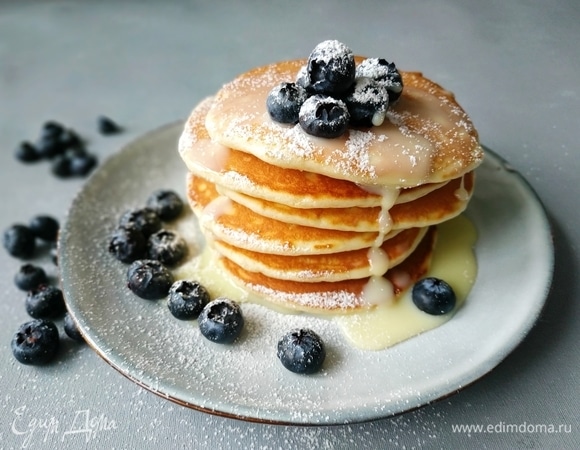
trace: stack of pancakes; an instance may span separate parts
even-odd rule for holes
[[[279,83],[294,80],[306,60],[294,60],[264,66],[243,74],[222,88],[216,95],[201,102],[190,115],[179,142],[179,151],[188,169],[188,198],[218,263],[235,282],[267,301],[298,310],[329,313],[354,311],[391,301],[427,273],[436,238],[436,225],[461,213],[467,205],[474,188],[474,170],[483,158],[476,130],[451,93],[417,73],[402,72],[404,88],[401,98],[389,108],[385,122],[378,127],[350,129],[341,137],[328,139],[308,135],[298,125],[285,125],[272,121],[266,109],[266,99],[270,90]]]

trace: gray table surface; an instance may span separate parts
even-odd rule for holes
[[[539,322],[512,354],[487,376],[455,395],[415,411],[369,423],[330,427],[297,427],[256,424],[217,417],[190,410],[153,395],[120,375],[88,347],[66,344],[57,363],[43,368],[22,366],[12,358],[9,342],[18,325],[28,319],[23,307],[23,295],[11,281],[21,262],[0,251],[0,448],[238,448],[242,449],[305,448],[578,448],[580,444],[579,416],[580,326],[579,316],[580,212],[578,197],[580,106],[580,3],[575,0],[545,2],[522,0],[403,2],[277,1],[163,2],[145,1],[0,1],[0,229],[45,212],[64,222],[68,205],[84,180],[60,180],[50,175],[46,162],[28,166],[15,161],[12,151],[21,140],[34,139],[45,120],[55,119],[81,132],[101,161],[138,136],[165,123],[185,118],[194,104],[242,71],[271,61],[305,56],[316,43],[331,37],[347,43],[356,53],[389,57],[405,70],[419,70],[454,92],[475,123],[484,144],[499,153],[529,180],[545,204],[553,226],[556,258],[554,284]],[[98,135],[95,124],[98,114],[107,114],[127,127],[124,133],[109,138]],[[560,433],[517,431],[503,432],[500,424],[551,424],[565,426]],[[499,433],[454,433],[454,424],[492,425]],[[45,259],[42,264],[55,279],[59,272]]]

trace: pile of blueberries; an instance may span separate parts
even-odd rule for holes
[[[178,194],[170,190],[157,190],[150,195],[144,207],[126,211],[120,218],[110,237],[108,244],[108,252],[123,263],[129,264],[127,272],[127,286],[138,297],[148,300],[166,299],[167,306],[171,314],[179,320],[197,320],[200,332],[206,339],[219,344],[231,344],[240,336],[244,326],[244,318],[240,304],[223,296],[212,300],[206,288],[197,281],[189,280],[175,280],[171,268],[181,262],[187,253],[187,246],[183,238],[176,232],[162,227],[164,223],[174,220],[181,214],[183,203]],[[277,354],[284,366],[295,373],[313,373],[319,370],[325,357],[325,350],[321,338],[310,330],[298,329],[288,333],[279,341]]]
[[[11,347],[14,357],[21,363],[31,365],[38,365],[48,363],[56,356],[60,343],[60,338],[58,328],[53,320],[64,316],[64,328],[65,334],[75,341],[83,342],[83,338],[66,309],[62,291],[58,287],[51,285],[44,269],[40,266],[27,262],[20,267],[14,278],[15,285],[20,289],[27,292],[25,300],[25,308],[28,314],[34,319],[21,325],[13,337]],[[39,215],[32,218],[28,225],[20,224],[15,224],[6,229],[3,234],[3,246],[11,256],[24,260],[28,260],[34,257],[42,247],[48,245],[53,252],[53,262],[57,264],[55,245],[59,229],[59,222],[51,216]]]
[[[21,141],[16,149],[15,154],[16,159],[24,163],[32,163],[40,161],[49,161],[51,166],[51,172],[59,178],[82,177],[87,176],[97,165],[97,157],[87,149],[86,143],[77,132],[55,121],[48,121],[42,127],[38,138],[34,144],[28,141]],[[111,119],[105,116],[99,116],[97,120],[98,131],[103,135],[109,135],[119,133],[123,129]]]
[[[311,53],[306,64],[299,72],[294,82],[284,82],[273,88],[268,95],[266,103],[267,109],[272,119],[280,123],[291,124],[299,123],[305,132],[314,136],[326,138],[334,138],[343,134],[349,126],[356,127],[366,127],[377,126],[383,123],[388,107],[398,101],[403,89],[402,78],[394,63],[390,63],[382,58],[367,58],[356,67],[353,53],[347,46],[336,40],[328,40],[317,45]]]

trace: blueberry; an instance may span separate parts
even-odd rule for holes
[[[44,215],[37,215],[30,220],[28,225],[30,229],[35,235],[37,237],[43,240],[51,242],[55,242],[57,238],[59,229],[59,222],[54,218],[50,216]]]
[[[333,98],[321,95],[313,95],[306,100],[300,109],[299,120],[301,126],[306,133],[314,136],[326,138],[334,138],[340,136],[346,131],[350,117],[348,110],[344,102]]]
[[[66,308],[62,291],[57,287],[46,284],[42,284],[29,291],[25,300],[25,308],[30,317],[37,318],[58,317],[66,311]]]
[[[122,227],[133,226],[138,230],[142,232],[147,239],[152,234],[160,230],[162,226],[161,220],[157,212],[151,208],[145,207],[146,208],[137,209],[125,212],[120,219],[119,224]]]
[[[95,155],[91,153],[87,152],[80,152],[73,155],[67,156],[69,160],[70,174],[74,176],[79,176],[83,177],[87,175],[96,167],[97,163],[97,159]]]
[[[71,315],[67,312],[64,318],[64,328],[65,334],[74,340],[80,342],[84,342],[84,339],[81,333],[73,319]]]
[[[448,313],[455,307],[456,301],[456,296],[454,291],[448,283],[440,279],[433,277],[420,279],[413,287],[412,292],[412,300],[418,309],[432,315],[442,315]]]
[[[320,370],[324,361],[326,356],[326,352],[324,344],[320,336],[310,329],[294,329],[286,334],[278,341],[277,350],[277,356],[285,368],[295,373],[302,374],[311,374]]]
[[[15,156],[19,161],[27,163],[37,161],[41,158],[35,146],[29,142],[25,141],[20,143],[17,147],[15,151]]]
[[[25,264],[20,267],[14,278],[14,281],[17,287],[22,290],[27,291],[33,290],[42,284],[46,284],[48,281],[46,274],[42,267],[37,266],[30,264]]]
[[[115,122],[111,119],[105,116],[99,116],[97,119],[97,127],[99,132],[104,135],[109,135],[118,133],[122,131],[122,128]]]
[[[163,264],[167,266],[173,266],[179,263],[185,256],[187,252],[187,245],[184,239],[175,232],[170,230],[162,229],[149,237],[147,246],[148,250],[148,258],[158,260]]]
[[[144,258],[146,256],[147,244],[147,240],[141,231],[139,231],[134,225],[130,224],[123,227],[117,227],[112,234],[109,242],[108,251],[118,260],[125,263],[130,263],[136,260]]]
[[[59,136],[59,140],[63,146],[67,149],[84,150],[85,148],[85,144],[83,140],[74,130],[70,129],[66,129],[61,132]]]
[[[339,95],[347,91],[355,80],[355,62],[353,53],[347,46],[335,40],[327,40],[317,45],[313,50],[308,58],[306,74],[306,88],[309,92],[331,95]]]
[[[162,221],[170,221],[176,219],[181,213],[183,209],[183,202],[177,193],[171,190],[159,189],[152,193],[147,200],[146,206],[154,210],[159,216]]]
[[[131,291],[138,296],[144,299],[151,300],[155,300],[163,298],[167,296],[174,281],[172,273],[160,262],[155,260],[149,260],[146,259],[134,261],[129,267],[127,273],[128,286]]]
[[[364,77],[356,78],[356,80],[347,96],[343,97],[350,114],[350,124],[354,126],[360,126],[369,127],[374,125],[378,126],[383,123],[389,103],[389,95],[384,85],[373,79]]]
[[[43,134],[36,144],[37,153],[41,158],[50,159],[62,154],[63,154],[66,149],[66,147],[60,139],[60,135],[54,134]]]
[[[54,323],[46,320],[38,319],[23,323],[13,337],[11,343],[11,347],[13,355],[20,363],[28,365],[40,365],[45,364],[51,361],[58,351],[60,340],[58,329]]]
[[[60,178],[68,178],[72,176],[71,163],[70,158],[63,154],[59,154],[52,160],[51,165],[51,172],[56,176]]]
[[[222,344],[231,343],[240,335],[244,324],[244,319],[239,304],[231,300],[224,298],[218,298],[207,304],[203,309],[198,318],[199,329],[202,335],[209,340],[213,342]]]
[[[52,137],[59,136],[65,131],[65,127],[60,123],[56,121],[50,120],[43,124],[41,131],[41,139],[47,137]]]
[[[284,82],[272,89],[268,95],[266,103],[268,112],[272,119],[278,122],[283,123],[294,124],[298,122],[300,108],[306,99],[307,95],[306,90],[302,87],[294,83]]]
[[[3,243],[4,247],[8,252],[12,256],[25,259],[33,256],[36,246],[35,234],[27,226],[20,224],[15,224],[6,229],[3,234]]]
[[[356,77],[369,77],[385,85],[389,95],[389,100],[390,104],[394,104],[399,98],[403,89],[403,80],[395,64],[389,62],[382,58],[367,58],[360,63],[356,69]]]
[[[178,319],[183,320],[193,319],[199,316],[204,307],[210,302],[210,296],[207,290],[199,283],[195,281],[183,280],[178,280],[170,288],[167,305],[172,315]]]

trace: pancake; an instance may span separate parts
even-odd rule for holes
[[[300,125],[284,125],[271,120],[267,111],[265,100],[270,90],[281,82],[295,80],[299,69],[305,65],[306,59],[281,62],[257,68],[241,75],[218,91],[206,116],[205,125],[211,139],[224,147],[246,152],[270,164],[286,169],[303,170],[364,185],[378,185],[400,188],[440,182],[456,178],[472,170],[481,163],[483,152],[479,144],[477,132],[468,116],[455,100],[454,95],[417,72],[401,72],[405,88],[400,98],[387,112],[386,120],[379,126],[362,129],[352,128],[339,137],[330,139],[314,137],[303,132]]]

